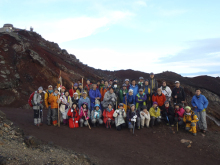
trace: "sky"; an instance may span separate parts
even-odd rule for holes
[[[160,73],[164,71],[172,71],[185,76],[191,77],[201,75],[207,75],[216,77],[220,75],[220,0],[201,0],[199,1],[185,0],[86,0],[0,0],[0,26],[6,23],[11,23],[18,28],[28,29],[32,26],[34,30],[47,40],[58,43],[61,48],[76,56],[81,62],[97,69],[110,70],[132,69],[147,72]]]

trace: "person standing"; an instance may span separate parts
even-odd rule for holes
[[[119,101],[122,102],[123,102],[123,99],[124,97],[128,92],[126,85],[127,84],[123,84],[122,87],[119,92]]]
[[[167,100],[170,104],[171,98],[171,96],[172,92],[170,88],[166,85],[166,81],[163,81],[162,84],[162,86],[160,87],[162,91],[162,92],[165,96],[166,98],[166,102]]]
[[[42,111],[43,107],[42,103],[43,101],[41,95],[42,91],[43,93],[43,88],[41,87],[39,87],[37,91],[36,90],[33,96],[33,99],[32,104],[33,102],[34,117],[34,124],[37,126],[42,125],[41,116],[42,118]]]
[[[162,109],[166,100],[166,98],[164,94],[162,92],[161,88],[158,88],[157,91],[157,93],[153,94],[152,99],[153,102],[157,102],[160,109]]]
[[[144,78],[143,77],[139,77],[138,88],[139,89],[144,89]]]
[[[108,85],[108,81],[105,81],[104,84],[104,88],[103,86],[100,90],[101,96],[101,101],[103,101],[105,94],[109,89]]]
[[[101,95],[99,90],[97,88],[97,84],[94,83],[92,86],[92,90],[91,88],[89,94],[91,103],[90,104],[91,108],[90,106],[90,114],[93,109],[95,105],[96,104],[100,104]]]
[[[138,85],[136,85],[136,81],[133,79],[132,81],[131,79],[131,84],[129,89],[132,89],[133,91],[133,97],[135,101],[136,96],[138,93]],[[136,102],[135,103],[136,105]]]
[[[149,109],[150,109],[152,105],[151,106],[152,96],[152,92],[151,88],[149,84],[149,80],[147,78],[145,81],[144,88],[144,92],[146,95],[147,96],[146,105],[149,111]]]
[[[173,90],[172,91],[172,96],[174,104],[179,104],[183,107],[184,107],[185,99],[185,94],[184,89],[180,86],[180,82],[178,81],[176,81],[175,84],[175,86]]]
[[[49,101],[51,104],[52,118],[52,122],[54,126],[57,126],[58,124],[58,105],[60,102],[58,91],[58,90],[59,89],[55,88],[53,93],[51,95],[49,99]]]
[[[127,90],[129,90],[130,84],[129,83],[129,79],[125,79],[125,83],[127,88]]]
[[[199,129],[204,133],[206,133],[207,129],[206,114],[206,108],[207,108],[209,103],[207,99],[204,95],[201,94],[201,89],[196,89],[196,93],[193,97],[191,101],[191,103],[195,109],[196,115],[198,116],[199,120]]]
[[[150,74],[149,85],[150,85],[152,93],[156,93],[158,88],[158,84],[157,80],[156,80],[153,72],[151,73]]]
[[[91,82],[88,78],[87,83],[84,89],[89,93],[91,85],[93,84]]]
[[[44,96],[44,100],[46,108],[48,109],[47,118],[47,125],[50,126],[51,124],[51,114],[52,116],[51,108],[51,104],[49,103],[49,99],[52,93],[53,93],[53,88],[51,84],[50,86],[49,84],[48,89],[45,94]]]
[[[106,92],[103,100],[101,103],[104,109],[106,109],[110,103],[114,108],[115,103],[116,105],[116,100],[117,98],[112,87],[111,88],[110,86],[109,91]]]

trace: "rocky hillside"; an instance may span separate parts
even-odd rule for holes
[[[69,53],[65,50],[60,48],[56,43],[45,40],[38,34],[34,32],[24,31],[20,31],[15,33],[0,33],[0,107],[19,107],[28,108],[27,101],[31,93],[36,90],[40,86],[46,88],[49,84],[54,85],[57,83],[57,78],[60,71],[62,71],[63,83],[67,88],[71,88],[71,83],[81,79],[82,77],[86,79],[88,78],[94,81],[102,78],[107,79],[118,78],[122,84],[124,78],[137,79],[141,76],[148,78],[150,74],[142,72],[130,70],[110,71],[99,70],[88,66],[78,60],[75,55]],[[167,80],[169,86],[174,87],[174,81],[179,80],[186,91],[188,104],[190,105],[190,101],[194,93],[196,87],[200,87],[210,102],[210,105],[207,112],[218,120],[220,120],[220,80],[218,76],[217,78],[206,76],[202,76],[191,78],[182,77],[181,75],[171,72],[163,72],[156,75],[160,86],[161,85],[162,80]]]

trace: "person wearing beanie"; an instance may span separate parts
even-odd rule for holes
[[[83,125],[88,126],[88,121],[90,118],[90,111],[88,107],[88,104],[85,102],[84,102],[81,107],[80,110],[80,127],[83,127]]]
[[[163,85],[159,88],[161,89],[163,94],[164,94],[166,98],[166,102],[167,100],[170,104],[171,99],[171,95],[172,93],[171,89],[167,86],[166,81],[163,81],[162,84]]]
[[[136,96],[136,100],[135,98],[136,104],[136,109],[142,110],[142,107],[145,106],[146,106],[146,102],[147,98],[146,94],[143,92],[143,89],[139,89],[139,92]]]
[[[60,103],[60,99],[59,99],[60,97],[58,91],[58,90],[59,89],[55,88],[53,93],[51,95],[49,99],[49,103],[51,104],[52,118],[52,124],[55,126],[59,125],[58,124],[58,104]]]
[[[158,103],[157,102],[153,102],[153,106],[150,108],[149,112],[151,117],[150,126],[152,127],[157,124],[161,122],[160,109],[158,106]]]
[[[144,93],[145,93],[147,97],[146,104],[148,109],[150,109],[152,105],[151,103],[152,97],[152,93],[151,88],[149,84],[149,80],[147,79],[145,80],[144,89]]]
[[[199,129],[204,133],[206,133],[207,128],[206,115],[206,108],[207,108],[209,103],[205,96],[201,94],[201,89],[197,88],[195,92],[197,93],[193,96],[193,97],[191,101],[191,103],[195,109],[195,112],[199,119]]]
[[[191,109],[191,107],[187,106],[185,107],[185,111],[184,115],[183,120],[186,125],[185,130],[190,132],[191,133],[192,133],[195,137],[197,132],[196,128],[196,124],[199,120],[197,116]]]
[[[139,109],[135,109],[135,105],[134,104],[130,105],[130,109],[127,110],[127,119],[128,127],[130,130],[131,132],[134,127],[134,123],[135,121],[135,125],[138,130],[140,130],[140,111]]]
[[[119,104],[119,109],[115,110],[114,114],[113,115],[114,119],[115,117],[115,125],[117,130],[119,131],[123,128],[124,128],[126,124],[125,125],[125,121],[124,118],[126,117],[126,113],[123,106],[125,105],[122,103]]]
[[[139,77],[138,88],[139,89],[143,89],[144,91],[144,78],[143,77]]]
[[[68,119],[67,115],[68,111],[72,106],[72,100],[70,96],[69,97],[69,92],[67,91],[66,90],[65,94],[60,97],[61,104],[60,105],[60,109],[61,115],[62,113],[61,120],[59,121],[63,122],[63,125],[67,125],[68,123]]]
[[[157,102],[160,109],[162,109],[166,100],[166,98],[164,94],[163,94],[161,89],[159,87],[157,90],[157,93],[154,93],[152,97],[152,100],[153,102]]]
[[[101,119],[102,117],[102,112],[100,108],[100,106],[101,105],[97,104],[93,107],[95,108],[91,111],[91,121],[93,125],[93,127],[96,127],[96,124],[98,126],[103,124],[103,120]]]
[[[104,109],[103,114],[103,121],[105,124],[106,128],[111,128],[112,125],[115,124],[114,118],[113,117],[114,111],[112,103],[109,103],[106,109]]]
[[[180,109],[180,104],[175,104],[175,109],[174,110],[175,114],[175,118],[174,119],[177,124],[178,122],[178,125],[183,127],[184,125],[183,118],[185,111],[182,107]]]
[[[146,106],[143,106],[142,109],[144,109],[140,112],[141,122],[141,128],[144,128],[145,123],[146,125],[146,127],[149,128],[150,118],[150,113],[148,111]]]
[[[69,128],[78,128],[79,126],[79,112],[78,114],[79,110],[76,103],[73,103],[71,108],[69,109],[67,114],[69,117]]]
[[[85,91],[83,91],[82,96],[79,100],[78,103],[78,107],[80,110],[83,103],[87,103],[87,104],[90,111],[90,100],[87,96],[87,92]],[[79,111],[79,116],[81,112],[82,111]]]
[[[169,101],[165,101],[165,106],[162,107],[162,111],[161,112],[162,116],[167,123],[167,125],[169,125],[173,127],[174,125],[174,109],[169,103]]]
[[[92,90],[91,88],[89,92],[90,100],[91,101],[90,104],[91,108],[90,106],[90,113],[92,111],[95,105],[96,104],[100,104],[101,95],[99,89],[97,89],[97,84],[93,84],[92,86]]]
[[[175,84],[175,86],[173,90],[172,91],[172,96],[174,104],[180,104],[182,108],[183,106],[184,108],[185,98],[185,94],[184,89],[180,86],[180,82],[178,81],[176,81]]]
[[[123,84],[122,87],[119,92],[119,101],[122,102],[123,102],[123,99],[124,97],[128,92],[126,84]]]
[[[34,126],[35,124],[37,126],[42,125],[42,120],[41,122],[42,115],[42,111],[43,107],[42,102],[43,104],[43,98],[42,100],[41,93],[43,92],[43,88],[41,87],[40,86],[36,92],[35,90],[33,97],[32,102],[34,113]]]
[[[156,93],[158,88],[158,83],[154,76],[154,73],[150,73],[149,84],[151,88],[152,93]]]
[[[44,99],[45,105],[48,110],[47,117],[47,125],[50,126],[51,124],[51,120],[52,122],[51,117],[52,114],[51,109],[51,104],[49,103],[49,99],[52,93],[53,93],[53,89],[52,85],[49,85],[47,90],[46,91],[45,96],[44,94]]]
[[[76,103],[78,107],[78,105],[79,99],[78,94],[76,91],[73,95],[72,99],[72,103]]]
[[[106,82],[105,80],[104,85],[100,90],[101,96],[101,101],[103,101],[105,94],[109,89],[108,85],[109,85],[107,80]]]

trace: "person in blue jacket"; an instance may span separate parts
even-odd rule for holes
[[[131,82],[130,88],[128,88],[133,90],[133,96],[135,100],[137,93],[138,95],[138,85],[136,85],[136,81],[133,79]]]
[[[135,98],[133,96],[133,90],[131,89],[129,89],[128,93],[124,96],[123,101],[124,104],[126,104],[126,99],[127,101],[128,106],[130,106],[132,104],[136,105],[135,104]]]
[[[195,109],[195,113],[197,113],[197,117],[199,118],[199,129],[204,133],[205,133],[207,129],[206,114],[206,109],[209,103],[205,96],[201,94],[201,90],[200,89],[196,89],[196,95],[194,95],[191,101],[191,103]]]
[[[95,105],[96,104],[100,104],[101,94],[99,90],[97,88],[97,84],[93,84],[92,87],[92,89],[90,89],[89,94],[90,99],[91,103],[90,106],[91,106],[90,110],[93,110]],[[100,101],[98,102],[100,103],[95,103],[96,100]]]
[[[78,104],[79,109],[81,109],[81,107],[83,103],[87,103],[88,105],[88,109],[90,109],[90,100],[87,96],[87,92],[85,91],[82,92],[82,97],[79,99]],[[80,116],[80,112],[79,110],[79,114]]]

